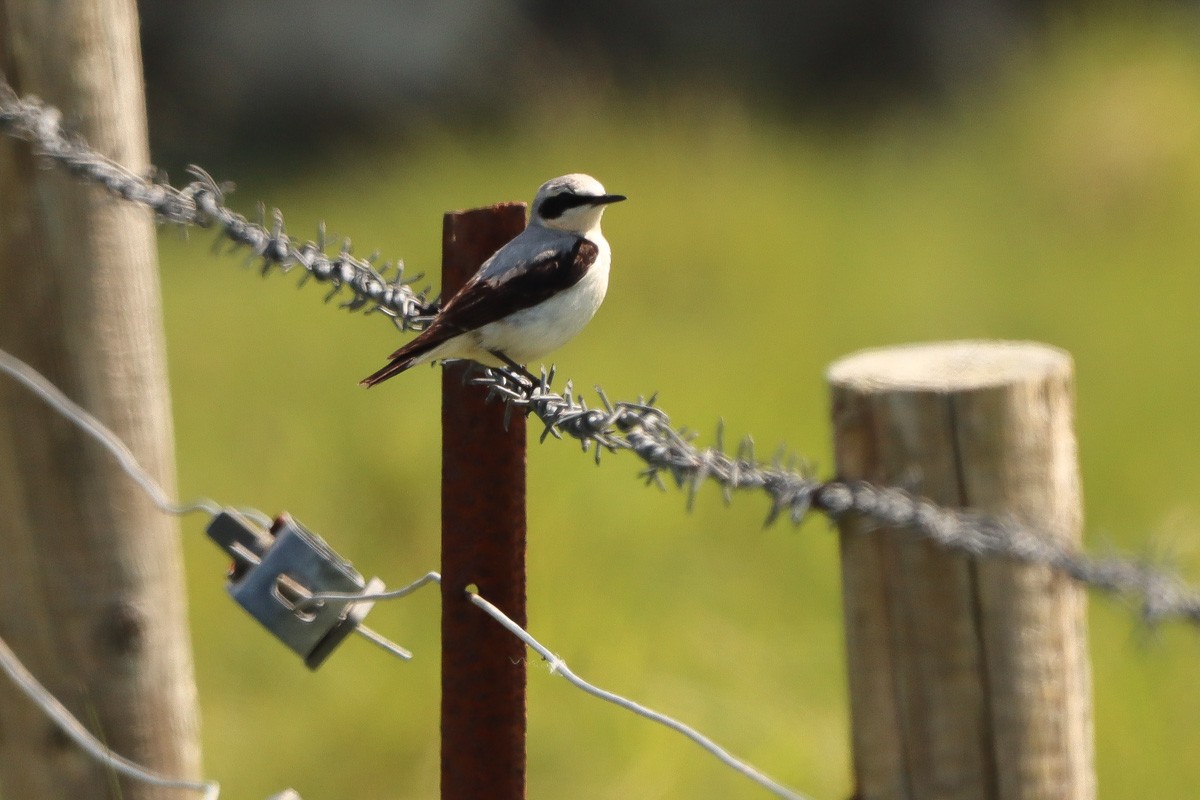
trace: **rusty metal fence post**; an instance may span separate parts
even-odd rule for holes
[[[526,674],[524,645],[469,603],[465,589],[471,585],[520,625],[526,626],[525,589],[525,497],[526,427],[523,415],[514,414],[505,430],[503,403],[485,403],[486,389],[463,384],[464,365],[450,365],[443,370],[442,441],[442,619],[441,800],[519,800],[525,797]],[[511,203],[445,215],[443,237],[443,297],[448,297],[471,277],[483,261],[525,227],[525,204]]]

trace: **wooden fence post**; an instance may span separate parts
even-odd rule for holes
[[[99,446],[6,378],[0,384],[0,634],[43,684],[115,751],[164,775],[194,779],[199,767],[197,716],[177,523],[157,509]],[[0,142],[0,345],[31,364],[116,432],[168,492],[174,489],[173,448],[153,223],[149,212],[110,198],[102,188],[84,186],[63,172],[44,169],[25,143]],[[149,167],[136,5],[133,0],[10,0],[0,5],[0,68],[18,93],[36,95],[63,110],[65,122],[99,150],[136,171]],[[78,749],[5,680],[0,685],[0,793],[15,800],[121,798],[140,800],[189,797],[186,790],[156,788],[118,777]]]
[[[442,611],[441,800],[523,800],[526,788],[526,646],[469,602],[465,587],[472,586],[524,628],[526,624],[526,419],[520,412],[513,413],[505,430],[505,405],[498,401],[486,403],[487,388],[462,384],[466,363],[443,368],[442,447]],[[443,231],[443,296],[449,298],[475,273],[485,259],[525,228],[525,203],[508,203],[445,215]]]
[[[863,519],[850,516],[840,523],[856,800],[1034,800],[1088,800],[1095,797],[1090,667],[1087,654],[1085,594],[1067,579],[1044,568],[949,554],[899,531],[874,529]],[[1071,547],[1081,542],[1082,512],[1073,423],[1073,369],[1070,357],[1060,350],[1032,343],[962,342],[888,348],[851,355],[829,368],[838,476],[906,487],[941,504],[1012,516]]]

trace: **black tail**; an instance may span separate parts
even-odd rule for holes
[[[432,325],[415,338],[391,354],[389,363],[379,370],[361,381],[360,385],[368,388],[398,374],[412,367],[422,356],[443,343],[454,335],[443,325],[439,325],[436,320]]]
[[[414,357],[408,357],[397,359],[392,361],[376,372],[360,381],[360,385],[368,388],[375,385],[408,369],[413,365]]]

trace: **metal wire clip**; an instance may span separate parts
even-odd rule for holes
[[[378,577],[367,581],[318,536],[302,527],[286,512],[281,514],[267,532],[235,512],[226,509],[215,515],[207,527],[208,536],[234,558],[229,574],[228,591],[239,604],[282,642],[302,657],[309,668],[315,670],[347,636],[354,632],[375,603],[371,600],[310,600],[314,595],[328,593],[377,594],[385,588]]]

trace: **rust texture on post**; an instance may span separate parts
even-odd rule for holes
[[[0,634],[35,676],[112,749],[164,775],[194,779],[200,767],[197,718],[178,525],[154,506],[103,449],[6,377],[0,380]],[[174,491],[173,447],[153,222],[148,211],[114,200],[100,188],[83,186],[61,171],[44,169],[25,143],[0,141],[0,346],[33,365],[117,433],[161,485]],[[65,122],[100,151],[138,172],[149,168],[136,6],[133,0],[8,0],[0,4],[0,69],[19,94],[37,95],[62,110]],[[190,797],[195,792],[152,787],[120,777],[82,752],[25,698],[0,679],[0,795],[21,800],[110,798],[141,800]]]
[[[862,520],[848,517],[840,523],[854,769],[859,800],[1016,800],[1090,800],[1095,794],[1091,681],[1087,650],[1085,597],[1077,585],[1045,568],[948,554],[898,531],[873,529]],[[960,342],[883,349],[853,355],[831,366],[836,460],[840,477],[908,488],[941,504],[1010,515],[1071,547],[1081,544],[1082,506],[1073,423],[1073,365],[1066,352],[1032,343]]]
[[[526,623],[525,586],[525,535],[526,424],[524,416],[514,413],[505,431],[503,402],[485,403],[486,389],[463,385],[464,364],[443,369],[442,442],[442,619],[441,796],[443,800],[518,800],[525,797],[526,741],[526,674],[524,645],[469,602],[464,590],[471,585],[523,627]],[[525,227],[525,204],[512,203],[445,215],[443,238],[443,298],[448,298],[474,274],[482,262]]]

